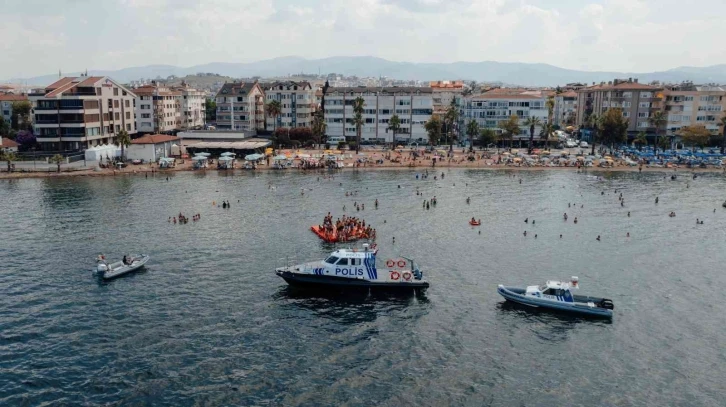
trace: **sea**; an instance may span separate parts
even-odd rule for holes
[[[664,172],[488,171],[482,169],[421,169],[327,172],[201,172],[0,180],[0,406],[726,406],[726,207],[726,175],[719,173]],[[379,261],[403,255],[416,260],[431,286],[425,293],[396,296],[293,290],[273,272],[275,267],[323,258],[337,247],[322,242],[309,230],[329,212],[334,217],[357,216],[378,230]],[[579,294],[611,298],[615,306],[613,320],[595,320],[513,305],[497,295],[497,285],[525,286],[579,277]],[[125,254],[144,253],[152,256],[145,269],[111,281],[103,281],[93,272],[98,254],[117,261]],[[190,219],[185,225],[169,221],[181,213]],[[472,217],[483,220],[478,228],[467,224]],[[437,204],[424,207],[435,196]]]

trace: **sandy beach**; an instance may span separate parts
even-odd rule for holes
[[[663,171],[684,170],[692,172],[726,172],[721,168],[712,167],[704,168],[688,168],[684,166],[649,166],[645,164],[634,166],[626,165],[624,161],[616,159],[610,167],[600,167],[597,158],[591,167],[531,165],[519,163],[499,164],[500,153],[475,150],[475,161],[468,161],[469,154],[463,152],[460,148],[455,150],[452,158],[437,158],[435,164],[430,153],[415,159],[411,157],[410,150],[383,151],[379,150],[361,150],[363,162],[358,162],[359,157],[352,151],[341,152],[345,157],[341,171],[416,169],[431,171],[440,168],[456,168],[492,170],[543,171],[594,171],[598,172],[621,171],[637,172],[642,171],[654,172]],[[98,168],[61,168],[61,172],[46,170],[39,171],[19,170],[9,173],[4,171],[0,173],[0,179],[38,178],[55,177],[80,177],[139,175],[185,171],[230,171],[216,169],[216,164],[204,169],[193,169],[191,159],[178,159],[175,168],[160,169],[157,164],[146,163],[137,165],[130,164],[125,168],[120,169]],[[325,169],[303,169],[296,167],[300,162],[296,155],[314,156],[322,154],[323,150],[304,150],[284,150],[280,151],[293,159],[294,165],[286,171],[322,171]],[[280,171],[262,161],[254,171]],[[239,161],[235,170],[243,170]],[[1,169],[6,171],[6,164],[2,162]],[[501,158],[505,158],[505,151],[501,151]]]

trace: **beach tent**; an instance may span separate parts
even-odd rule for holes
[[[222,154],[221,152],[221,157],[235,157],[236,155],[235,153],[231,152],[223,152]]]
[[[274,157],[273,156],[273,160],[278,161],[283,160],[287,160],[288,158],[288,157],[282,154],[281,154]]]
[[[264,155],[260,154],[250,154],[245,156],[245,160],[250,161],[256,161],[261,159],[265,157]]]
[[[211,153],[205,152],[198,152],[200,153],[196,153],[195,156],[202,156],[207,157],[211,156]]]

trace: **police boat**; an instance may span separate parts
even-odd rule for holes
[[[411,259],[403,257],[389,259],[382,263],[383,267],[378,266],[376,257],[378,249],[372,249],[365,243],[362,249],[340,249],[333,252],[324,260],[311,262],[285,267],[276,268],[274,272],[292,286],[322,289],[356,289],[400,292],[421,291],[429,288],[429,283],[423,278],[423,274],[416,263]]]
[[[573,276],[569,282],[549,281],[540,286],[535,285],[522,288],[499,285],[497,292],[507,300],[532,307],[539,307],[590,316],[612,318],[614,307],[613,303],[610,299],[576,295],[572,293],[572,289],[579,289],[579,277]]]

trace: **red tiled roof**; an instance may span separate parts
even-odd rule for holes
[[[18,143],[14,141],[9,139],[6,137],[2,137],[1,141],[0,148],[16,148],[20,145]]]
[[[18,95],[9,94],[5,95],[0,95],[0,101],[19,101],[28,100],[28,99],[27,95]]]
[[[139,138],[131,141],[131,144],[155,144],[178,140],[179,138],[174,136],[159,134],[149,134],[151,135],[146,135]]]
[[[78,86],[87,87],[93,85],[100,80],[104,78],[102,77],[89,77],[76,85]]]
[[[46,90],[50,90],[55,89],[61,86],[69,83],[76,79],[75,77],[64,77],[46,87]]]

